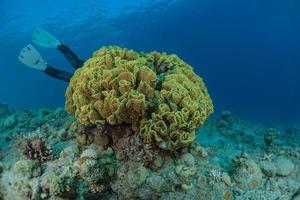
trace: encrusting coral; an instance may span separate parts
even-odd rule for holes
[[[73,115],[84,125],[121,125],[125,124],[130,125],[135,132],[141,134],[146,141],[153,142],[162,149],[173,150],[183,147],[189,146],[195,139],[195,129],[202,124],[213,111],[213,105],[206,88],[201,78],[194,73],[192,67],[187,64],[175,55],[170,55],[163,53],[153,52],[146,54],[133,51],[115,46],[109,46],[102,48],[94,53],[92,57],[85,62],[84,66],[76,71],[71,81],[66,93],[66,110]]]

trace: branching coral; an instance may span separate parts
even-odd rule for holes
[[[79,169],[80,176],[89,184],[92,191],[95,192],[102,192],[105,188],[105,186],[101,184],[97,184],[97,182],[101,182],[99,180],[103,179],[104,175],[104,171],[100,166],[99,162],[97,162],[97,158],[98,158],[97,152],[91,149],[86,149],[81,155],[77,162],[75,162],[75,166]]]
[[[95,150],[91,148],[84,150],[78,159],[74,164],[74,165],[77,169],[81,178],[86,181],[87,185],[88,185],[91,192],[94,193],[101,193],[107,190],[107,185],[108,181],[105,179],[111,179],[111,178],[115,173],[115,163],[112,149],[108,149],[104,151],[99,154],[96,150]]]
[[[114,46],[110,46],[102,48],[94,53],[92,57],[85,62],[84,66],[76,71],[71,81],[66,93],[66,108],[69,113],[74,114],[77,119],[84,125],[100,125],[98,124],[119,125],[126,124],[130,125],[135,132],[139,132],[148,142],[154,141],[159,147],[169,150],[173,150],[190,145],[195,140],[195,129],[199,126],[203,124],[206,119],[213,111],[213,107],[212,102],[205,86],[201,78],[194,73],[192,67],[187,64],[175,55],[169,55],[164,53],[152,52],[148,54],[144,54]]]
[[[44,140],[40,137],[36,135],[33,135],[26,138],[25,139],[25,144],[22,144],[23,148],[23,154],[30,159],[35,160],[41,163],[43,163],[52,159],[53,158],[52,151],[46,144]]]

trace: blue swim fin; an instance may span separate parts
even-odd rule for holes
[[[35,44],[43,47],[52,48],[58,48],[56,47],[62,43],[53,36],[51,34],[40,28],[36,28],[33,33],[32,36],[32,40]]]

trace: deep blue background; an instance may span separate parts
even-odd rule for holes
[[[159,50],[177,54],[194,67],[196,72],[203,77],[215,104],[216,111],[226,109],[248,118],[275,120],[289,120],[294,121],[300,119],[300,2],[296,0],[251,0],[247,1],[235,0],[175,0],[171,1],[155,0],[124,1],[114,0],[89,0],[85,1],[77,0],[51,0],[46,1],[34,0],[0,0],[0,102],[5,102],[20,107],[47,107],[64,106],[64,94],[67,84],[50,78],[39,72],[24,66],[18,62],[17,57],[20,49],[31,41],[31,33],[37,25],[49,31],[66,43],[84,59],[88,58],[94,50],[104,45],[115,44],[141,51]],[[56,50],[38,48],[49,63],[55,66],[71,71],[71,68],[62,56]]]

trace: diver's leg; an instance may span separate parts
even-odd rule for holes
[[[72,51],[65,45],[57,39],[52,35],[44,30],[40,28],[36,28],[33,33],[32,36],[32,41],[36,44],[43,47],[50,48],[55,48],[59,50],[67,59],[70,63],[75,69],[82,67],[84,62],[76,56],[76,54]]]
[[[50,76],[63,81],[69,82],[73,74],[60,70],[54,68],[45,62],[40,54],[31,44],[28,45],[22,49],[18,57],[20,61],[24,64],[29,67],[43,72]]]
[[[47,66],[45,70],[44,69],[44,73],[45,73],[50,76],[57,79],[67,82],[70,82],[71,77],[72,79],[73,74],[65,71],[59,70],[55,68],[54,68],[48,64],[47,65]]]
[[[76,69],[77,69],[83,66],[84,61],[78,58],[76,54],[71,50],[70,49],[69,47],[61,43],[61,44],[58,45],[57,48],[66,58],[72,66]]]

